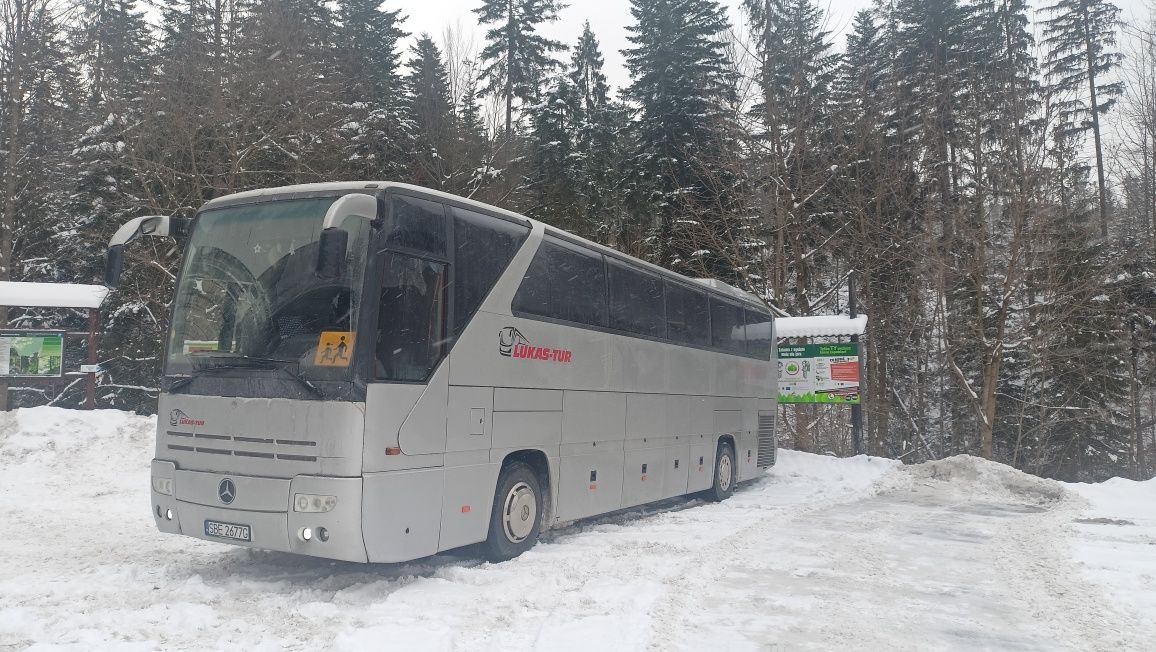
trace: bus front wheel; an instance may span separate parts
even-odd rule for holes
[[[730,443],[725,441],[719,444],[716,458],[713,487],[705,492],[708,499],[715,502],[724,500],[730,497],[734,491],[736,480],[735,472],[736,468],[734,449]]]
[[[487,559],[494,562],[505,561],[521,554],[537,543],[541,523],[543,502],[541,498],[540,485],[537,475],[532,468],[521,462],[513,462],[504,467],[499,477],[494,500],[488,537],[485,546]]]

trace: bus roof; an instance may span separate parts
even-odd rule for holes
[[[586,247],[616,258],[622,259],[653,272],[712,290],[718,294],[766,309],[766,304],[753,294],[714,278],[692,278],[667,269],[514,212],[464,197],[412,184],[384,181],[351,181],[301,184],[252,190],[219,197],[207,202],[203,208],[216,208],[235,203],[287,195],[322,193],[340,193],[364,190],[374,194],[391,188],[405,190],[465,206],[471,206],[485,212],[498,213],[514,220],[545,229],[548,233],[577,242]]]

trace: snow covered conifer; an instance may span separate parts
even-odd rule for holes
[[[444,189],[458,170],[461,149],[458,145],[456,119],[445,67],[440,50],[428,34],[422,34],[411,49],[410,73],[406,81],[409,106],[409,117],[413,124],[414,158],[413,180],[418,184]]]
[[[506,140],[510,139],[513,132],[514,99],[532,103],[537,99],[545,74],[557,67],[557,62],[550,55],[565,48],[561,43],[542,36],[536,32],[541,24],[557,20],[557,14],[565,6],[558,0],[482,0],[482,6],[474,9],[480,23],[491,26],[486,33],[487,45],[480,54],[486,65],[482,74],[487,83],[485,92],[497,94],[504,102]]]
[[[398,179],[406,176],[414,146],[411,125],[408,120],[400,60],[400,42],[407,34],[400,28],[404,19],[399,10],[382,9],[382,0],[341,0],[337,5],[338,41],[331,45],[337,57],[338,79],[333,91],[334,109],[338,116],[339,133],[334,136],[342,144],[344,155],[337,165],[353,177]]]
[[[725,232],[719,201],[726,202],[730,178],[708,179],[703,170],[735,151],[729,139],[730,105],[735,96],[734,80],[720,36],[729,26],[722,6],[713,0],[631,0],[631,11],[635,21],[629,28],[632,47],[624,51],[632,82],[626,93],[639,107],[634,129],[636,141],[633,188],[635,213],[650,221],[646,228],[646,250],[660,265],[733,279],[734,269],[715,257],[722,253],[701,245],[713,233]]]
[[[622,244],[623,198],[622,188],[625,169],[624,135],[627,130],[628,117],[626,108],[610,100],[610,89],[603,69],[604,63],[599,44],[587,21],[572,54],[569,75],[575,94],[575,131],[573,135],[572,172],[579,204],[578,233],[616,246]]]
[[[1092,132],[1096,159],[1100,233],[1106,237],[1108,232],[1108,202],[1101,132],[1100,116],[1111,110],[1124,88],[1121,81],[1109,81],[1122,60],[1122,55],[1116,51],[1116,31],[1119,26],[1119,8],[1107,0],[1055,0],[1042,10],[1051,16],[1044,21],[1043,42],[1046,47],[1045,70],[1053,91],[1064,96],[1060,101],[1061,119],[1067,130],[1079,133]]]

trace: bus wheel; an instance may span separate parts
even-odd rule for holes
[[[519,555],[537,543],[542,515],[542,503],[538,477],[530,467],[521,462],[514,462],[505,466],[500,474],[495,495],[488,537],[485,545],[487,558],[494,562],[507,560]]]
[[[735,457],[733,447],[728,442],[723,442],[719,445],[715,466],[713,487],[706,492],[706,497],[710,500],[715,502],[725,500],[733,494],[735,485]]]

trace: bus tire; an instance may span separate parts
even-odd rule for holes
[[[727,499],[733,494],[736,482],[735,469],[736,470],[734,449],[730,443],[724,441],[720,443],[717,452],[714,473],[713,487],[706,492],[707,499],[713,502],[717,502]]]
[[[485,556],[492,562],[505,561],[518,556],[536,544],[540,529],[544,505],[539,478],[532,468],[523,462],[515,461],[504,466],[499,476],[494,499],[488,536],[485,545]]]

